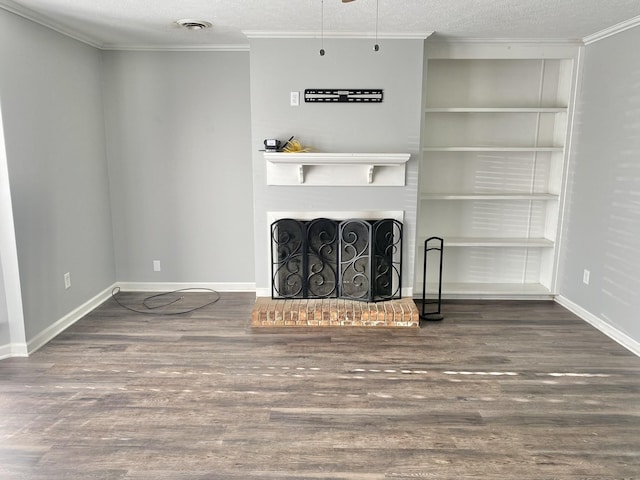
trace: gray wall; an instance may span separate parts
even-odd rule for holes
[[[576,136],[570,165],[566,225],[561,260],[560,294],[617,330],[640,342],[640,195],[640,56],[631,53],[634,46],[640,44],[640,28],[636,27],[616,35],[586,46],[582,86],[577,105],[577,117],[574,125]],[[583,269],[590,270],[590,285],[582,284]]]
[[[253,258],[252,183],[250,147],[249,52],[104,52],[105,111],[114,230],[117,279],[122,282],[234,282],[254,284]],[[160,260],[162,271],[153,272],[152,260]]]
[[[11,336],[7,300],[7,295],[5,287],[5,268],[3,262],[3,256],[12,255],[15,257],[15,253],[9,253],[9,249],[5,244],[7,235],[13,236],[13,226],[9,227],[13,222],[10,197],[5,145],[4,140],[4,130],[2,120],[2,109],[0,104],[0,336],[0,359],[10,354],[11,350]]]
[[[0,97],[2,104],[9,177],[11,187],[26,336],[27,341],[115,282],[111,221],[105,152],[101,86],[101,54],[97,50],[0,9]],[[72,288],[64,290],[63,276],[66,271],[71,273]]]
[[[325,56],[319,56],[320,40],[252,39],[251,44],[251,109],[254,186],[254,211],[257,287],[264,290],[270,288],[267,211],[324,211],[403,210],[405,214],[403,287],[413,286],[417,190],[417,172],[420,146],[423,49],[423,40],[384,40],[378,53],[372,50],[372,40],[324,40]],[[406,187],[344,187],[266,186],[265,161],[261,152],[264,138],[288,139],[292,135],[316,151],[335,152],[405,152],[413,154],[407,166]],[[305,104],[302,97],[305,88],[380,88],[384,90],[384,101],[380,104]],[[290,107],[290,91],[301,92],[300,107]]]
[[[214,282],[253,285],[254,277],[249,105],[249,52],[153,53],[102,52],[0,9],[0,100],[2,104],[15,233],[25,329],[27,342],[115,282]],[[11,339],[7,302],[8,288],[3,284],[0,293],[0,348],[6,349]],[[63,273],[71,272],[72,289],[64,290]],[[152,273],[151,259],[162,260],[162,272]]]
[[[2,259],[0,255],[0,349],[7,346],[11,343],[11,339],[8,314],[7,305],[4,282],[4,276],[1,274],[3,270]],[[0,358],[2,358],[1,354]]]
[[[27,352],[20,285],[20,280],[11,195],[4,132],[1,98],[0,96],[0,358],[16,355],[25,356]]]

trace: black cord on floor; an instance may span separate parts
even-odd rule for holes
[[[142,303],[148,309],[147,311],[134,309],[120,302],[116,296],[116,295],[120,293],[120,287],[116,287],[112,290],[111,295],[115,302],[122,307],[132,312],[141,314],[164,315],[180,315],[193,312],[211,305],[220,300],[220,295],[217,291],[207,288],[186,288],[152,295],[145,298]],[[162,312],[152,311],[154,310],[172,305],[184,298],[183,296],[160,305],[156,306],[149,306],[147,301],[182,292],[200,292],[204,291],[213,293],[217,296],[215,299],[199,306],[176,312]]]

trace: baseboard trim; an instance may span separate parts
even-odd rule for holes
[[[152,292],[163,291],[170,291],[188,288],[197,289],[210,289],[222,292],[255,292],[257,297],[267,297],[271,295],[270,289],[256,289],[255,284],[249,283],[154,283],[132,282],[121,282],[114,284],[101,292],[63,317],[25,344],[10,344],[0,345],[0,359],[12,357],[26,357],[37,350],[86,315],[110,298],[114,288],[119,287],[123,291],[148,291]],[[562,295],[555,296],[555,301],[612,339],[635,355],[640,357],[640,343]]]
[[[205,290],[214,290],[218,292],[255,292],[256,288],[255,283],[232,283],[186,282],[118,282],[115,286],[119,287],[122,292],[166,292],[184,289]]]
[[[118,287],[123,291],[129,291],[134,292],[139,291],[160,292],[184,289],[210,289],[220,292],[255,292],[255,283],[156,283],[134,282],[116,282],[51,325],[39,333],[25,344],[12,344],[0,345],[0,359],[12,357],[27,357],[39,349],[76,322],[99,306],[111,297],[114,289]]]
[[[38,334],[32,339],[27,342],[26,349],[29,355],[36,351],[76,322],[96,308],[110,298],[112,290],[118,284],[114,284],[99,293],[92,298],[75,309]]]
[[[14,357],[28,357],[27,345],[23,343],[24,344],[8,344],[0,346],[0,360],[7,358]]]
[[[270,288],[257,288],[256,291],[256,297],[271,297],[272,293]]]
[[[452,294],[442,293],[442,301],[449,300],[456,301],[460,300],[479,301],[552,301],[556,297],[552,294],[531,295],[517,294],[490,294],[470,293]],[[414,300],[421,301],[422,297],[421,295],[414,295]],[[435,296],[431,293],[428,298],[432,299]]]
[[[635,355],[640,357],[640,343],[588,311],[565,297],[560,295],[556,297],[555,301],[575,314],[598,330],[612,339]]]

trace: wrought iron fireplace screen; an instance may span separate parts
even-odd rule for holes
[[[302,221],[294,219],[280,219],[271,224],[272,288],[272,299],[285,299],[342,298],[372,302],[401,298],[402,256],[402,223],[394,219],[373,220],[355,219],[340,221],[322,218],[309,221]]]

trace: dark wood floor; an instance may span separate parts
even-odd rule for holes
[[[445,303],[445,321],[413,329],[251,330],[249,323],[253,294],[224,294],[218,303],[184,317],[144,316],[124,311],[111,300],[28,358],[0,360],[0,479],[71,479],[199,479],[437,479],[640,479],[640,360],[555,303],[546,302]],[[123,299],[133,302],[140,294],[121,294]]]

